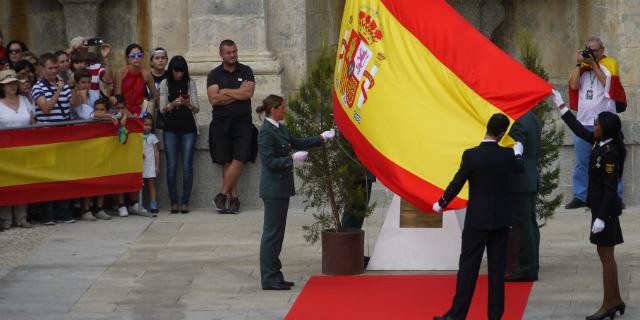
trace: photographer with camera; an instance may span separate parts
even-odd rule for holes
[[[103,83],[108,86],[112,86],[114,81],[114,76],[109,64],[109,56],[111,49],[111,45],[98,38],[90,38],[78,36],[74,38],[70,41],[70,47],[66,51],[70,57],[75,53],[88,54],[90,47],[96,47],[100,55],[100,59],[95,59],[100,61],[88,61],[86,68],[92,76],[91,85],[91,92],[100,93],[100,84]],[[107,97],[111,95],[111,92],[102,92],[102,95]]]
[[[576,64],[569,80],[570,109],[577,110],[577,119],[588,131],[593,131],[594,121],[600,113],[606,111],[616,113],[623,112],[626,108],[626,96],[620,81],[617,61],[605,55],[605,49],[600,37],[592,37],[587,40],[585,48],[576,52]],[[574,199],[564,207],[567,209],[586,207],[588,178],[589,156],[592,148],[591,144],[575,135],[575,144],[576,164],[573,177]],[[621,181],[618,185],[618,194],[622,199],[622,184]]]

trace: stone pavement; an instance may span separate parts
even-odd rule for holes
[[[246,210],[238,215],[217,215],[208,210],[197,210],[187,215],[171,215],[163,212],[157,220],[139,217],[115,218],[111,221],[84,222],[49,227],[45,239],[0,280],[0,319],[251,319],[283,319],[310,275],[320,274],[320,246],[304,243],[301,226],[311,221],[310,214],[296,208],[290,211],[282,258],[286,277],[297,284],[291,292],[263,292],[259,283],[258,249],[261,232],[262,210]],[[541,264],[540,280],[534,286],[525,319],[582,319],[598,307],[601,297],[600,267],[594,247],[586,241],[588,218],[583,210],[559,211],[542,231]],[[640,208],[630,208],[622,217],[626,243],[618,247],[617,252],[623,296],[628,305],[627,314],[621,319],[640,319],[640,274],[635,269],[640,264],[639,235],[634,231],[640,228]],[[382,205],[367,222],[366,251],[371,252],[386,209]],[[404,274],[417,272],[375,272]]]

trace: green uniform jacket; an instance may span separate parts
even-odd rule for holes
[[[258,145],[261,161],[260,196],[262,198],[286,198],[295,195],[294,179],[293,174],[293,160],[291,156],[292,150],[302,150],[314,147],[321,146],[323,142],[320,136],[298,139],[292,137],[282,123],[277,127],[265,119],[258,135]]]
[[[536,115],[529,111],[513,124],[509,134],[514,140],[521,142],[524,146],[523,158],[525,169],[523,173],[518,174],[514,174],[511,180],[510,187],[510,192],[537,192],[539,188],[539,178],[538,163],[540,155],[541,142],[542,124]]]

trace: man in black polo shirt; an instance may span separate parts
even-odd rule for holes
[[[219,53],[223,63],[208,73],[207,84],[207,93],[209,101],[213,107],[212,120],[210,126],[209,141],[211,154],[213,162],[223,166],[223,181],[221,189],[214,199],[214,205],[220,213],[238,213],[240,205],[238,198],[237,182],[241,174],[244,163],[251,158],[252,129],[251,102],[255,87],[255,80],[251,68],[238,62],[237,45],[231,40],[223,40],[219,47]],[[227,207],[227,199],[229,199],[229,204]]]

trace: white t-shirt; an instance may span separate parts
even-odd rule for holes
[[[28,126],[30,122],[34,108],[27,98],[21,95],[17,97],[19,97],[19,106],[17,112],[11,108],[0,101],[0,128],[17,127],[24,126]]]
[[[82,104],[79,106],[73,106],[74,111],[78,118],[81,119],[92,119],[94,111],[93,108],[86,104]]]
[[[143,178],[155,178],[156,176],[155,156],[154,149],[155,144],[160,143],[156,135],[152,133],[144,134],[144,141],[143,152],[144,156],[143,165]]]
[[[595,73],[592,70],[581,73],[580,81],[579,100],[578,105],[577,119],[582,125],[594,126],[594,121],[597,117],[599,113],[606,111],[616,113],[615,101],[609,97],[609,93],[611,82],[611,74],[607,68],[603,65],[599,64],[601,70],[607,76],[604,87],[598,80]]]

